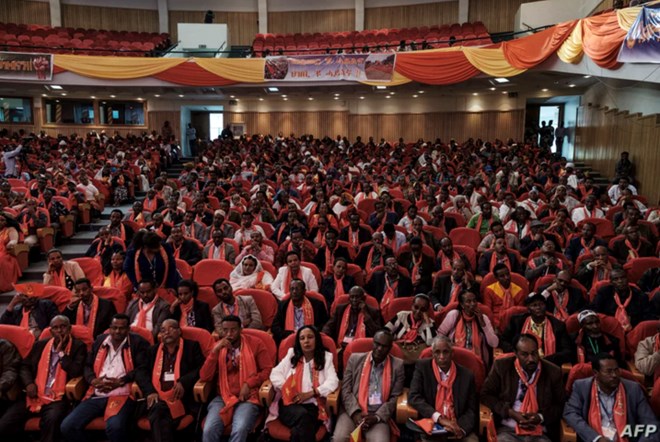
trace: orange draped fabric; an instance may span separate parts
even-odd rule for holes
[[[627,31],[621,28],[615,11],[609,13],[591,17],[586,20],[582,20],[583,32],[583,38],[582,43],[584,53],[588,55],[596,64],[603,68],[610,69],[616,69],[619,65],[617,59],[621,44],[627,33]]]
[[[471,64],[465,56],[463,52],[459,50],[433,50],[418,52],[398,53],[396,59],[395,70],[401,74],[412,80],[427,84],[436,84],[438,85],[458,83],[469,79],[479,74],[481,72]]]
[[[554,54],[564,41],[571,33],[577,22],[577,19],[569,22],[561,23],[553,27],[529,36],[522,38],[505,42],[502,47],[506,60],[513,66],[520,69],[527,68],[532,68],[544,61],[553,54]]]
[[[225,86],[235,84],[238,82],[219,77],[204,69],[194,62],[186,62],[160,73],[154,75],[155,78],[177,84],[192,86],[206,86],[210,85],[217,86]]]

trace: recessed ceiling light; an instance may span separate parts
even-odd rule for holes
[[[47,97],[47,94],[42,94],[42,97]]]
[[[502,94],[507,94],[507,91],[502,91]]]
[[[478,94],[479,93],[475,92],[471,95],[476,96],[478,96]]]
[[[50,88],[54,90],[62,90],[63,88],[62,86],[58,85],[51,85]]]
[[[543,92],[547,92],[549,90],[547,88],[543,88],[542,90]]]
[[[419,95],[415,94],[411,96],[414,98],[418,98],[418,96]]]
[[[114,95],[110,95],[110,98],[116,98],[116,96]]]
[[[285,94],[280,95],[283,97],[281,98],[285,98],[288,96]]]
[[[391,97],[392,96],[388,95],[384,97],[387,99],[390,99]]]
[[[279,89],[276,87],[268,87],[268,91],[271,92],[279,92]]]
[[[421,90],[417,92],[420,94],[422,94],[426,91]]]
[[[161,96],[159,94],[155,94],[154,97],[158,98]]]
[[[501,77],[497,77],[499,78],[494,78],[494,81],[501,84],[506,83],[510,82],[509,81],[507,78]]]
[[[360,97],[358,98],[362,100],[366,98],[364,96],[360,96]]]
[[[489,87],[489,90],[494,91],[497,89],[495,87],[491,87],[490,89]]]
[[[60,101],[61,100],[56,100],[56,103],[59,103]]]
[[[577,86],[574,84],[569,84],[568,87],[573,88]]]
[[[61,93],[62,96],[67,96],[67,93]]]
[[[339,93],[335,93],[334,95],[335,97],[339,97],[341,95]]]
[[[337,96],[334,97],[335,100],[339,100],[339,97]]]
[[[230,98],[234,99],[235,97],[235,95],[230,95]]]
[[[312,97],[308,97],[309,102],[310,101],[313,101],[315,99]]]
[[[380,86],[376,86],[376,89],[380,90],[384,90],[387,89],[387,86],[383,86],[379,85]]]
[[[259,101],[264,101],[264,98],[259,98]]]
[[[94,96],[89,97],[92,99],[93,99],[97,98]]]
[[[283,101],[288,101],[288,98],[284,97],[286,98],[283,98]]]
[[[138,101],[142,101],[145,100],[141,97],[138,97],[137,99]]]
[[[591,75],[584,75],[583,78],[591,78]]]
[[[238,102],[241,100],[237,98],[236,97],[235,101]]]
[[[395,94],[395,92],[391,92],[388,94],[393,95]]]
[[[182,94],[177,95],[181,98],[182,98],[185,96]]]

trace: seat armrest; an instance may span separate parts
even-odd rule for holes
[[[561,433],[560,437],[561,442],[577,442],[577,437],[575,432],[574,429],[567,424],[563,418],[561,421]]]
[[[213,382],[197,381],[194,386],[193,390],[194,400],[199,403],[207,403],[209,399],[210,394],[214,384]]]
[[[42,238],[48,235],[54,235],[54,230],[52,226],[46,226],[48,227],[38,228],[37,231],[37,236],[38,238]]]
[[[489,407],[486,406],[480,402],[479,407],[479,430],[480,434],[487,434],[487,429],[490,422],[493,418],[492,412]]]
[[[626,361],[628,370],[632,373],[636,380],[642,384],[640,385],[646,385],[645,383],[646,379],[644,374],[639,371],[632,361]]]
[[[338,416],[339,405],[339,401],[341,390],[341,380],[338,387],[338,388],[327,396],[327,405],[332,415]]]
[[[402,394],[397,397],[396,403],[396,407],[395,416],[397,424],[405,424],[409,418],[416,419],[418,415],[417,411],[411,407],[408,403],[408,397],[409,389],[405,388],[402,393]]]
[[[275,394],[275,390],[270,380],[268,379],[263,382],[258,392],[259,401],[264,407],[268,408],[271,404],[274,399]]]
[[[83,377],[76,377],[68,381],[65,387],[65,393],[67,398],[72,401],[80,401],[84,396],[87,389],[87,383]]]

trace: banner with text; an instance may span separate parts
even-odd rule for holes
[[[618,56],[618,62],[637,63],[660,63],[660,5],[654,5],[652,6],[644,6],[622,43],[621,49]]]
[[[396,55],[392,52],[387,53],[319,55],[289,56],[266,57],[264,76],[264,80],[297,81],[330,81],[337,80],[385,82],[390,82],[393,76]]]
[[[53,72],[53,54],[45,54],[0,52],[0,79],[5,80],[36,81],[48,81],[52,80]]]

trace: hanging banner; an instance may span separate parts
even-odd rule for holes
[[[40,81],[48,81],[52,80],[53,70],[53,54],[18,53],[6,52],[0,52],[0,80]]]
[[[347,80],[351,81],[390,82],[393,75],[396,55],[393,51],[388,53],[319,55],[289,56],[266,57],[264,72],[264,80],[271,81],[326,81]]]
[[[631,63],[660,63],[660,5],[644,6],[629,31],[622,43],[621,49],[619,53],[617,61]]]

